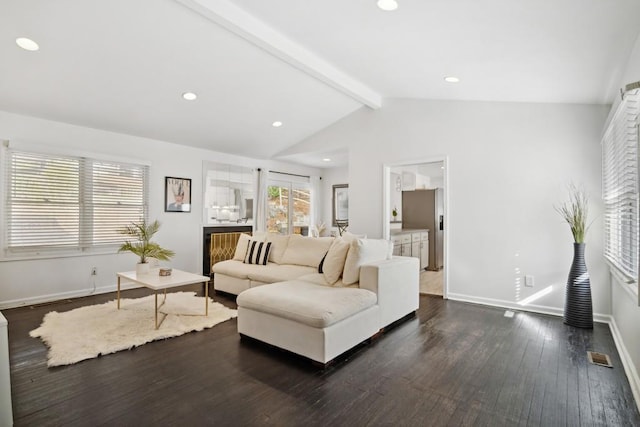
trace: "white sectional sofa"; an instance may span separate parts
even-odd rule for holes
[[[304,356],[325,365],[339,355],[375,335],[390,324],[414,312],[418,308],[419,294],[419,267],[417,258],[391,256],[391,242],[387,240],[347,238],[315,238],[296,236],[257,235],[251,239],[272,243],[267,265],[246,264],[243,260],[247,250],[248,236],[239,241],[234,259],[213,265],[214,289],[238,294],[238,333]]]
[[[236,295],[243,291],[253,287],[297,278],[312,273],[317,273],[319,264],[335,239],[331,237],[314,238],[297,235],[282,235],[270,233],[255,233],[250,239],[272,243],[267,266],[244,263],[249,238],[248,234],[242,234],[238,243],[233,259],[216,263],[212,268],[214,275],[214,289]]]

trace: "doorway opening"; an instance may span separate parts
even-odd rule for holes
[[[385,165],[384,172],[383,235],[394,242],[394,255],[412,256],[420,259],[420,293],[442,296],[447,299],[448,257],[448,191],[447,156],[422,160]]]

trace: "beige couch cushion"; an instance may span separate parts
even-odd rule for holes
[[[234,260],[243,260],[246,253],[247,245],[250,238],[251,237],[244,233],[240,235],[240,236],[237,243],[234,255],[232,258]]]
[[[253,231],[251,236],[254,240],[265,241],[268,233],[264,231]]]
[[[269,263],[266,265],[247,264],[241,261],[233,260],[228,260],[214,264],[212,271],[217,274],[224,274],[239,279],[249,279],[256,282],[269,283],[290,280],[316,272],[314,268],[305,266],[287,265],[280,265],[273,263]]]
[[[263,268],[258,270],[253,270],[248,274],[249,280],[267,283],[272,283],[289,280],[296,279],[302,276],[312,273],[316,270],[313,267],[292,265],[270,263],[266,266],[263,266]]]
[[[265,240],[272,243],[272,244],[269,256],[269,262],[273,262],[279,264],[283,264],[283,255],[287,247],[290,235],[282,235],[275,233],[266,233]]]
[[[324,259],[322,270],[322,272],[328,284],[332,285],[338,281],[342,275],[347,255],[350,247],[350,243],[340,238],[336,238],[330,247]]]
[[[357,239],[352,241],[346,259],[343,274],[343,282],[348,285],[359,281],[360,266],[367,263],[380,260],[391,259],[393,249],[393,245],[390,240],[374,239]]]
[[[223,274],[240,279],[248,279],[251,274],[268,268],[268,266],[250,264],[246,264],[242,261],[232,260],[226,260],[214,264],[211,271],[216,274]]]
[[[307,266],[317,268],[320,262],[329,249],[334,239],[331,237],[322,237],[318,238],[310,237],[306,237],[298,235],[291,235],[289,239],[287,247],[282,258],[282,264],[290,264]]]
[[[333,284],[329,284],[326,279],[322,273],[313,273],[309,274],[299,277],[296,279],[324,286],[347,287],[358,287],[360,283],[351,284],[346,286],[340,278],[335,282]]]
[[[241,293],[237,299],[238,306],[292,320],[317,328],[325,328],[377,304],[377,294],[367,290],[358,288],[339,288],[324,286],[298,280],[293,280],[249,289]]]

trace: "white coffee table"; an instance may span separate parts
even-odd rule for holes
[[[208,316],[208,304],[209,300],[208,293],[208,287],[209,277],[195,274],[175,269],[172,269],[172,274],[169,276],[159,276],[158,271],[156,270],[144,275],[137,275],[136,271],[122,272],[117,272],[117,308],[120,309],[120,300],[121,278],[144,286],[155,291],[155,322],[157,330],[166,316],[166,313],[158,323],[158,309],[166,302],[166,290],[170,288],[192,284],[201,283],[205,284],[205,312],[204,316]],[[162,303],[158,305],[158,290],[164,290],[164,297]]]

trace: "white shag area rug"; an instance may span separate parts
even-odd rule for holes
[[[154,312],[154,295],[136,299],[120,299],[120,311],[115,300],[102,304],[83,307],[60,313],[54,311],[46,314],[40,327],[31,331],[30,336],[42,339],[49,348],[48,359],[48,367],[72,364],[84,360],[136,347],[155,340],[179,336],[192,331],[200,331],[237,316],[237,311],[226,307],[210,299],[208,316],[204,317],[205,307],[204,297],[197,297],[195,292],[167,293],[166,303],[159,309],[159,320],[162,312],[168,314],[157,331],[155,327]],[[163,296],[158,294],[158,303],[161,303]]]

